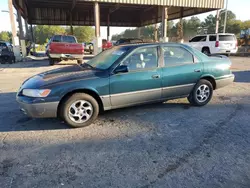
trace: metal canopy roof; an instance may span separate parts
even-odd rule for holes
[[[72,20],[72,25],[79,25],[94,26],[94,2],[100,2],[100,22],[101,26],[107,26],[108,14],[110,14],[110,26],[119,26],[138,27],[161,22],[162,17],[161,14],[163,6],[168,6],[168,20],[173,20],[181,17],[185,17],[218,9],[223,8],[224,0],[13,0],[13,3],[16,9],[20,10],[23,17],[26,18],[29,24],[46,25],[70,25]]]

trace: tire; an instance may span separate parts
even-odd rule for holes
[[[13,64],[15,63],[15,57],[11,57],[11,55],[8,59],[8,63]]]
[[[49,59],[49,65],[53,66],[55,63],[55,62],[53,59]]]
[[[84,60],[77,60],[77,64],[81,65],[83,61]]]
[[[209,48],[203,48],[202,51],[202,53],[207,54],[205,55],[210,55],[210,51]]]
[[[201,79],[195,86],[193,90],[187,98],[190,103],[195,106],[203,106],[207,104],[211,99],[213,95],[213,87],[211,83],[207,80],[203,79]]]
[[[16,63],[16,59],[15,56],[13,56],[12,61],[12,63]]]
[[[62,103],[60,111],[60,117],[70,126],[74,128],[86,127],[95,121],[99,113],[99,106],[96,100],[91,96],[87,94],[83,93],[75,93],[64,101]],[[80,111],[76,111],[73,109],[76,109]],[[88,116],[85,115],[88,114]]]

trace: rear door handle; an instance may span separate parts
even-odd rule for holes
[[[201,70],[199,69],[195,69],[194,72],[201,72]]]
[[[160,77],[160,75],[152,75],[152,78],[155,79],[159,79]]]

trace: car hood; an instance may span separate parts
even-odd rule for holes
[[[56,69],[41,73],[30,78],[23,83],[22,88],[29,88],[31,89],[36,88],[40,88],[45,87],[49,85],[56,84],[69,81],[83,79],[90,79],[95,77],[99,77],[103,75],[103,71],[97,70],[98,69],[85,68],[78,65],[74,65],[76,66],[72,66]]]

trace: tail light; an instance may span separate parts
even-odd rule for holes
[[[236,40],[235,48],[239,47],[238,46],[238,40]]]
[[[215,46],[215,47],[219,47],[219,41],[216,41]]]

